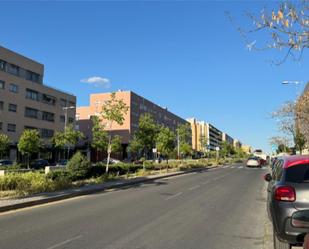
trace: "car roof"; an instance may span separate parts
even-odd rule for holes
[[[309,164],[309,155],[295,155],[291,156],[286,156],[281,158],[285,161],[284,162],[283,168],[288,168],[296,165],[303,164]]]

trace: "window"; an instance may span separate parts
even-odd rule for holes
[[[37,130],[37,128],[36,127],[28,126],[24,126],[24,129],[29,130]]]
[[[13,112],[17,112],[17,105],[13,104],[9,104],[8,111]]]
[[[30,89],[26,89],[26,98],[29,99],[37,101],[39,100],[39,93],[36,91]]]
[[[40,83],[40,75],[31,71],[26,71],[26,79],[34,82]]]
[[[60,100],[60,104],[62,107],[66,107],[67,105],[67,101],[66,100],[61,98]]]
[[[74,122],[74,118],[70,117],[68,119],[69,124],[72,124]]]
[[[42,96],[42,102],[52,105],[55,105],[56,101],[56,98],[50,95],[44,94]]]
[[[16,75],[14,76],[19,76],[19,67],[13,64],[8,64],[7,71],[11,74]]]
[[[309,183],[309,164],[300,164],[287,168],[286,171],[286,179],[284,179],[288,182],[297,183]]]
[[[77,104],[75,102],[69,101],[69,106],[72,107],[70,106],[75,106]]]
[[[25,110],[25,116],[27,117],[34,118],[38,118],[38,110],[36,109],[26,107]]]
[[[3,128],[1,127],[3,127],[3,123],[1,121],[0,123],[0,130],[1,132]]]
[[[0,80],[0,89],[5,89],[5,82]]]
[[[64,115],[60,115],[60,122],[64,123],[65,121],[65,116]]]
[[[18,93],[18,86],[14,84],[10,84],[9,91],[10,89],[10,92]]]
[[[49,112],[42,112],[42,120],[51,121],[49,122],[54,122],[54,114]]]
[[[0,110],[3,110],[4,106],[4,102],[2,101],[0,101]]]
[[[44,138],[49,138],[53,137],[54,133],[54,131],[49,129],[41,129],[41,137]]]
[[[10,122],[7,126],[7,131],[10,132],[15,132],[16,130],[16,125],[14,124],[10,124]]]
[[[2,60],[0,60],[0,70],[2,71],[6,71],[6,62]]]

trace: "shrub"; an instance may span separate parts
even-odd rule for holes
[[[63,189],[71,186],[71,182],[69,177],[59,177],[54,180],[50,177],[40,173],[28,172],[29,173],[19,174],[16,173],[10,174],[0,177],[0,191],[8,191],[12,190],[16,191],[19,195],[23,196],[36,193],[53,191]]]
[[[69,172],[73,181],[76,180],[81,180],[87,178],[89,175],[90,168],[91,166],[90,161],[86,159],[86,157],[80,152],[78,152],[74,154],[74,155],[69,161],[67,165],[68,172]]]

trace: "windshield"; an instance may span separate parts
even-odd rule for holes
[[[309,181],[309,164],[298,164],[300,165],[293,166],[286,169],[286,181],[296,183],[308,183]]]

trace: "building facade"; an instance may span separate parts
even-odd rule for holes
[[[74,122],[75,116],[75,109],[70,109],[65,117],[63,107],[70,106],[76,106],[76,97],[72,95],[52,88],[43,84],[44,72],[44,65],[16,53],[0,46],[0,132],[8,135],[12,142],[9,156],[11,160],[15,160],[18,154],[16,146],[22,133],[26,129],[38,129],[44,141],[45,145],[49,145],[49,140],[53,135],[57,131],[63,130],[66,116],[68,122]]]
[[[233,145],[234,145],[234,139],[226,133],[222,133],[222,141],[226,141],[228,144]]]
[[[166,126],[175,131],[179,124],[187,124],[187,121],[169,111],[167,108],[163,108],[158,105],[131,91],[122,91],[120,90],[115,93],[116,99],[121,100],[130,108],[125,115],[123,124],[119,125],[115,123],[110,127],[106,126],[106,130],[112,134],[121,136],[123,148],[123,157],[126,157],[126,148],[135,131],[138,129],[140,116],[146,113],[148,113],[152,115],[157,124]],[[90,106],[82,106],[77,108],[76,115],[77,125],[79,126],[79,130],[85,134],[89,141],[93,140],[91,133],[92,127],[91,116],[100,116],[102,108],[106,100],[110,99],[111,93],[90,94]],[[103,119],[101,123],[106,124],[107,122]]]

